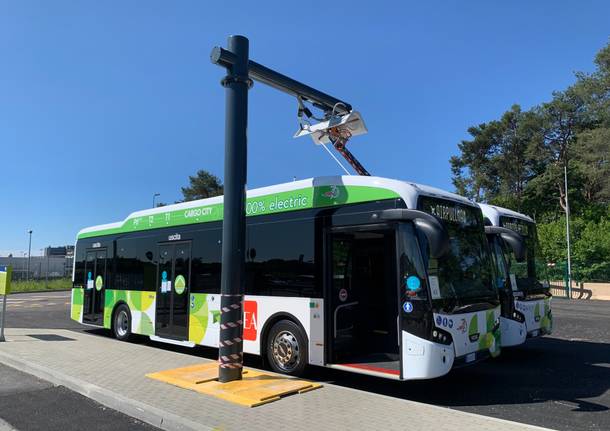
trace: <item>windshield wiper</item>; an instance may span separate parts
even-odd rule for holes
[[[492,302],[478,302],[476,303],[468,304],[454,307],[451,312],[452,314],[461,313],[480,311],[489,309],[491,304],[493,306]]]

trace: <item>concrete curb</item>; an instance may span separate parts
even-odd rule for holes
[[[19,370],[55,384],[60,385],[100,403],[115,410],[159,428],[168,431],[190,431],[213,430],[213,427],[193,422],[174,414],[124,396],[79,379],[69,376],[46,367],[17,358],[0,350],[0,356],[5,364]],[[0,422],[0,431],[5,431],[3,422]],[[7,431],[17,431],[8,424]]]
[[[8,423],[1,418],[0,419],[0,431],[18,431],[17,429],[13,427]]]

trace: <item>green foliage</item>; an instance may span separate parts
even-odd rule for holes
[[[513,209],[531,216],[537,221],[542,257],[549,262],[560,262],[566,260],[565,214],[569,200],[573,257],[573,275],[582,279],[610,279],[610,43],[600,50],[595,59],[596,70],[592,74],[576,73],[576,82],[565,90],[555,92],[551,100],[524,112],[515,104],[498,119],[468,129],[471,139],[458,143],[460,154],[450,158],[454,184],[457,192],[473,199]],[[568,174],[568,190],[565,190],[564,169]]]
[[[199,170],[195,176],[189,176],[189,186],[180,188],[184,197],[183,202],[212,197],[222,195],[224,191],[222,183],[218,177],[205,170]]]
[[[62,278],[60,279],[40,280],[18,281],[13,281],[11,284],[11,292],[31,292],[49,290],[68,290],[72,288],[72,282],[70,278]]]

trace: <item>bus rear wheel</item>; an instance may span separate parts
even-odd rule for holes
[[[118,340],[123,341],[128,341],[131,336],[131,316],[129,308],[124,304],[120,304],[114,312],[113,329],[114,335]]]
[[[272,369],[277,372],[293,376],[298,376],[302,375],[308,362],[308,352],[307,339],[301,328],[295,323],[289,320],[281,320],[273,325],[267,337],[266,357]]]

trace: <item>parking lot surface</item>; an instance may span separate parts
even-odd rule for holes
[[[569,301],[556,298],[553,303],[554,321],[554,332],[551,336],[530,340],[523,346],[504,350],[499,358],[453,371],[447,376],[436,380],[413,382],[397,382],[322,368],[311,368],[307,377],[314,380],[399,399],[417,401],[472,413],[562,430],[606,430],[610,428],[610,301]],[[7,318],[9,327],[34,328],[55,328],[92,333],[105,338],[110,336],[104,331],[92,331],[68,319],[69,292],[59,292],[50,294],[13,295]],[[218,351],[205,348],[187,349],[140,340],[140,343],[154,345],[157,349],[180,352],[215,360]],[[245,359],[248,366],[261,367],[260,358],[250,357]]]

